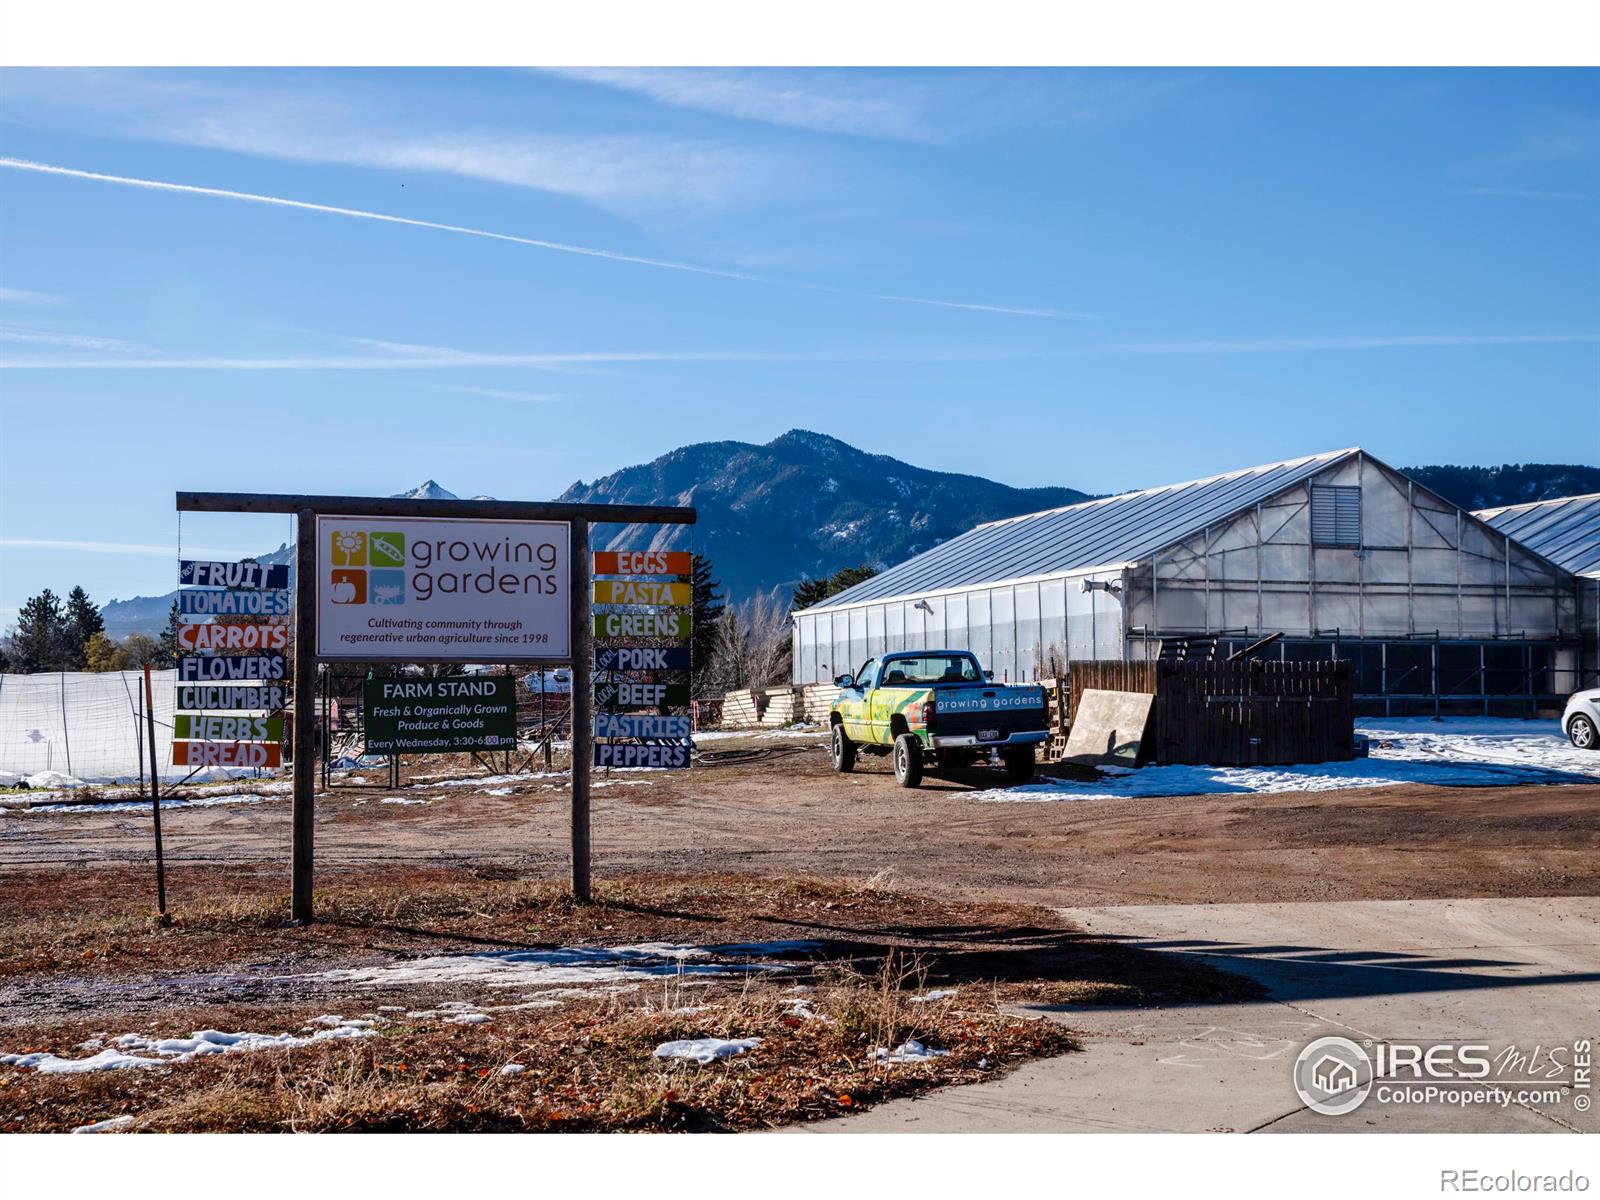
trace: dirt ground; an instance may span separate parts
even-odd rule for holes
[[[916,792],[896,788],[885,761],[865,760],[851,776],[832,773],[819,740],[717,742],[719,756],[746,745],[756,757],[729,756],[688,771],[597,774],[592,823],[596,875],[726,873],[777,878],[890,879],[902,887],[956,899],[1062,905],[1333,900],[1600,894],[1600,785],[1457,788],[1404,785],[1328,792],[1099,799],[1064,803],[994,803],[971,797],[1002,782],[995,772],[976,770],[954,778],[929,777]],[[496,871],[531,879],[560,879],[566,871],[570,816],[564,778],[523,778],[444,788],[435,765],[414,770],[398,793],[346,783],[317,798],[316,856],[319,878],[328,882],[387,867]],[[254,804],[168,810],[163,821],[174,905],[183,903],[182,869],[222,864],[267,886],[284,879],[289,855],[290,802],[279,793]],[[133,866],[151,861],[150,821],[145,813],[0,815],[0,874],[64,868]],[[451,774],[458,780],[484,771],[476,767]]]
[[[86,1074],[48,1074],[17,1062],[0,1070],[0,1130],[62,1129],[113,1118],[131,1129],[744,1129],[838,1115],[936,1086],[998,1078],[1025,1062],[1074,1050],[1071,1028],[1018,1018],[1017,1004],[1144,1006],[1241,1003],[1260,991],[1244,977],[1086,934],[1053,910],[1061,906],[1600,895],[1600,785],[1457,788],[1406,785],[1321,792],[1039,802],[995,802],[998,774],[979,769],[903,791],[878,759],[843,777],[831,771],[819,738],[720,739],[694,771],[598,773],[592,823],[600,905],[576,907],[563,897],[569,830],[567,782],[561,774],[498,776],[464,763],[411,762],[399,791],[347,779],[317,799],[318,924],[286,927],[290,804],[280,786],[248,802],[164,809],[171,928],[154,923],[151,822],[146,810],[0,813],[0,1052],[63,1055],[239,1028],[304,1037],[357,1013],[351,1037],[268,1054],[218,1054],[190,1064]],[[482,984],[401,982],[418,963],[662,943],[739,950],[790,939],[807,947],[777,975],[734,973],[686,997],[677,983],[508,994]],[[718,1070],[684,1070],[651,1056],[669,1038],[754,1036],[761,1045]],[[883,1063],[874,1050],[916,1036],[950,1051],[911,1066]],[[383,984],[350,983],[348,971],[377,973]]]

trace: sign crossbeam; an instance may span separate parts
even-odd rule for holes
[[[484,500],[425,500],[388,497],[186,491],[175,494],[178,512],[289,513],[296,515],[296,575],[292,745],[293,771],[291,916],[308,924],[313,918],[312,880],[316,738],[315,699],[318,656],[318,586],[321,555],[327,552],[318,545],[318,517],[431,518],[565,522],[572,528],[566,563],[571,642],[565,658],[572,666],[574,680],[589,677],[593,655],[590,524],[695,524],[695,508],[684,506],[620,505]],[[572,688],[572,892],[581,902],[590,899],[589,785],[594,747],[592,693],[589,687]],[[209,678],[192,682],[242,682]],[[265,682],[261,675],[248,682]]]

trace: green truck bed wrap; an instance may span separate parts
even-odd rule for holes
[[[995,752],[1015,779],[1031,777],[1035,746],[1049,737],[1045,691],[1036,685],[1007,686],[993,683],[969,651],[915,650],[892,653],[865,663],[857,674],[837,677],[841,691],[830,712],[834,765],[839,771],[852,769],[857,752],[894,754],[897,779],[905,786],[916,786],[925,760],[937,766],[964,767]]]

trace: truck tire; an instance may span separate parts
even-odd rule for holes
[[[919,786],[923,776],[923,756],[921,744],[914,734],[905,733],[898,736],[895,741],[893,758],[895,779],[900,786],[906,788],[915,788]]]
[[[1035,773],[1036,760],[1034,747],[1030,745],[1025,747],[1006,751],[1004,755],[1004,764],[1008,778],[1016,782],[1026,782],[1032,779]]]
[[[845,733],[842,723],[836,723],[832,729],[830,755],[833,768],[836,772],[847,773],[852,771],[856,762],[857,748]]]

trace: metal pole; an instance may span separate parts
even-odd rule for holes
[[[143,669],[147,727],[151,750],[150,792],[152,804],[153,827],[155,844],[158,903],[158,913],[164,923],[167,918],[163,842],[161,828],[156,743],[156,734],[153,699],[153,691],[150,666],[146,664]]]
[[[593,648],[590,597],[590,568],[589,523],[581,516],[571,523],[570,620],[572,631],[571,704],[572,718],[571,887],[574,900],[587,903],[591,898],[590,794],[593,724],[592,662]]]
[[[295,651],[293,669],[294,704],[291,881],[291,919],[307,925],[313,921],[313,872],[316,736],[316,606],[317,584],[316,518],[309,508],[300,509],[296,522]]]

